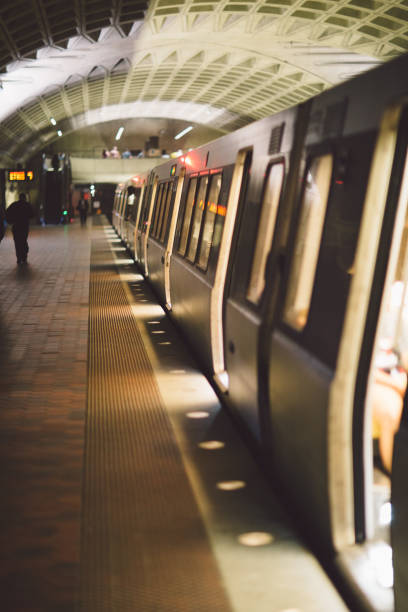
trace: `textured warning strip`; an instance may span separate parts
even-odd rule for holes
[[[179,451],[137,326],[101,227],[95,230],[91,256],[88,409],[84,476],[80,611],[86,612],[124,612],[219,611],[226,612],[230,609],[204,527],[184,469]]]

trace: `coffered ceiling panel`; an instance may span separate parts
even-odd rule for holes
[[[408,0],[153,0],[147,3],[127,0],[17,0],[1,0],[0,17],[0,162],[3,166],[24,160],[58,138],[58,132],[65,134],[82,127],[100,122],[139,117],[165,117],[213,127],[221,132],[227,132],[304,100],[331,86],[408,50]]]

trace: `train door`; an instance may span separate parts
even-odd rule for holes
[[[144,195],[145,189],[145,182],[140,188],[136,189],[136,213],[133,242],[134,246],[134,255],[135,261],[139,262],[138,241],[138,231],[141,213]]]
[[[124,216],[126,204],[127,194],[126,188],[124,188],[122,192],[119,207],[119,234],[122,240],[126,239],[125,238],[124,229],[125,231],[125,218]]]
[[[248,162],[252,154],[252,149],[244,149],[238,152],[234,168],[228,200],[224,226],[220,247],[216,271],[210,301],[210,328],[213,371],[215,382],[222,392],[228,391],[228,375],[225,368],[224,349],[224,291],[236,217],[238,209],[245,170],[249,171]]]
[[[121,192],[119,186],[118,186],[115,192],[113,208],[112,213],[112,222],[113,226],[117,231],[118,221],[118,206]]]
[[[147,252],[148,248],[148,239],[150,231],[151,222],[152,222],[153,205],[155,201],[158,184],[158,179],[159,178],[155,177],[150,194],[147,195],[151,196],[147,198],[146,206],[144,218],[145,219],[142,228],[141,238],[142,256],[142,262],[144,269],[144,274],[148,277],[148,256]]]
[[[144,262],[143,247],[142,237],[144,233],[145,224],[147,223],[147,218],[149,209],[148,207],[150,200],[152,188],[152,184],[149,176],[149,181],[145,186],[143,198],[141,204],[139,218],[136,228],[136,250],[137,260],[142,267],[144,266]]]
[[[353,276],[335,376],[331,389],[329,413],[329,474],[332,524],[334,543],[339,553],[339,564],[370,602],[374,609],[393,610],[393,587],[395,571],[396,610],[405,610],[408,602],[407,549],[408,526],[406,478],[408,471],[408,450],[405,420],[401,421],[407,385],[408,359],[408,170],[407,155],[408,113],[398,106],[386,110],[380,129],[369,178],[357,251],[351,272]],[[398,431],[395,447],[394,436]]]
[[[167,309],[171,309],[171,298],[170,275],[171,254],[173,249],[178,216],[185,177],[185,168],[182,168],[178,180],[174,203],[167,240],[165,247],[164,263],[165,289],[165,300]]]
[[[126,246],[129,246],[129,230],[131,210],[132,205],[133,201],[133,197],[129,191],[128,186],[125,191],[123,211],[123,233],[122,237],[124,242],[125,242]]]

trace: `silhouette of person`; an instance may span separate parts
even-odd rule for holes
[[[6,220],[8,224],[12,225],[12,231],[14,240],[17,259],[18,264],[26,263],[29,249],[27,240],[29,231],[29,219],[34,216],[34,212],[30,203],[26,200],[26,196],[23,192],[19,194],[19,199],[11,204],[6,210]]]
[[[88,208],[88,203],[82,196],[78,204],[77,209],[80,215],[80,218],[81,226],[84,226],[86,223]]]
[[[121,156],[120,152],[119,151],[117,146],[115,145],[110,152],[110,157],[119,159]]]

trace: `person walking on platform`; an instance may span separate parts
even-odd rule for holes
[[[80,215],[80,218],[81,226],[84,226],[86,223],[88,208],[88,203],[82,196],[78,204],[77,209]]]
[[[29,249],[27,240],[29,231],[29,220],[35,215],[31,205],[26,198],[26,194],[20,192],[19,199],[11,204],[6,210],[6,220],[8,224],[12,225],[12,230],[15,246],[16,255],[18,264],[22,264],[27,262],[27,256]]]

